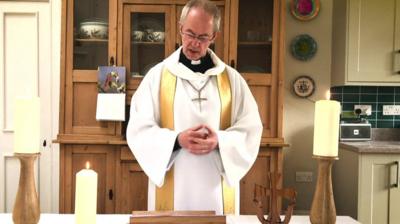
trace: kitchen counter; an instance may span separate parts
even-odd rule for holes
[[[380,141],[370,140],[372,141],[354,142],[340,142],[339,144],[339,148],[342,149],[349,150],[360,153],[383,153],[387,154],[396,153],[400,153],[400,141]]]
[[[41,214],[39,224],[55,224],[53,223],[62,224],[71,224],[75,223],[74,216],[73,214]],[[125,224],[129,223],[129,215],[125,215],[111,214],[109,215],[97,215],[96,224]],[[255,215],[242,215],[238,216],[228,215],[226,221],[227,219],[227,224],[258,224],[260,223]],[[290,223],[293,224],[309,224],[310,222],[308,216],[292,216]],[[337,216],[336,221],[337,224],[359,224],[359,222],[347,216]],[[0,212],[0,223],[5,224],[12,224],[12,214],[8,213],[8,214],[3,213],[2,215]]]
[[[372,136],[372,140],[368,141],[342,142],[339,143],[339,148],[341,149],[350,150],[359,153],[369,153],[373,154],[376,153],[391,154],[400,153],[400,128],[374,128],[371,130]]]

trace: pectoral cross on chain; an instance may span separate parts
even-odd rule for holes
[[[202,111],[201,104],[202,101],[207,101],[207,98],[203,97],[201,97],[201,92],[207,84],[210,79],[209,77],[206,82],[204,84],[200,89],[195,88],[192,83],[189,83],[191,82],[187,80],[187,81],[192,88],[196,91],[197,91],[198,95],[197,98],[193,98],[190,100],[194,101],[198,101],[199,105],[199,108],[200,112]]]
[[[201,95],[201,91],[198,91],[198,97],[197,98],[193,98],[192,101],[198,101],[199,105],[199,107],[200,113],[202,111],[201,106],[201,101],[205,101],[208,99],[206,98],[202,98]]]

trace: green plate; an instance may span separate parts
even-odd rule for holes
[[[292,40],[291,45],[291,52],[294,57],[299,60],[305,61],[309,60],[314,57],[317,51],[317,44],[315,40],[312,37],[307,34],[302,34],[297,36]]]

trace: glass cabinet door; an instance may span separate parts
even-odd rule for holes
[[[73,36],[74,34],[73,43],[73,70],[97,70],[98,65],[108,65],[108,40],[109,30],[108,32],[109,24],[109,0],[74,0],[73,3],[74,7],[73,14]]]
[[[171,6],[149,5],[126,5],[124,8],[123,41],[123,59],[123,65],[126,66],[128,76],[131,78],[140,78],[146,75],[149,70],[158,63],[165,59],[168,55],[172,53],[173,47],[173,42],[171,39],[171,20],[170,16]]]
[[[271,73],[272,61],[273,14],[274,10],[273,0],[249,0],[245,1],[235,0],[232,2],[236,3],[237,23],[231,25],[235,27],[230,26],[237,32],[231,32],[232,35],[237,35],[231,43],[233,43],[237,46],[231,46],[231,48],[235,49],[231,57],[231,63],[240,73]]]

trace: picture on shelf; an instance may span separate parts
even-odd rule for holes
[[[101,93],[125,93],[126,91],[126,71],[125,67],[119,66],[99,66],[98,69],[98,92]]]

